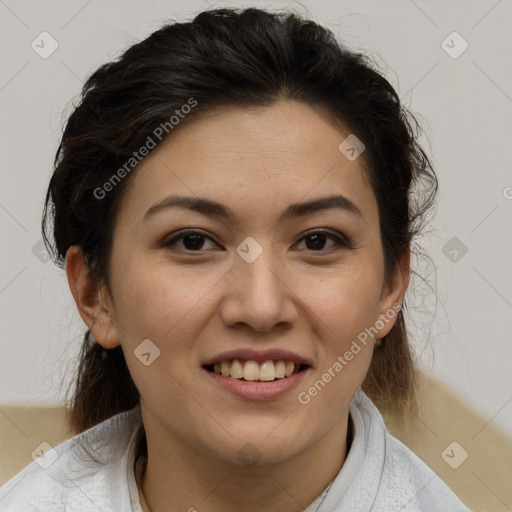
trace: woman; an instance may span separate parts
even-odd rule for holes
[[[324,27],[292,14],[276,14],[256,9],[220,9],[200,13],[192,22],[169,24],[126,51],[118,61],[102,65],[84,85],[82,100],[68,120],[56,157],[43,218],[43,234],[57,264],[64,267],[79,312],[87,327],[69,418],[75,436],[41,457],[2,487],[0,497],[7,511],[30,505],[41,510],[226,511],[468,511],[438,476],[386,430],[375,402],[411,403],[414,397],[414,368],[401,309],[409,280],[411,240],[419,233],[438,190],[435,175],[394,89],[369,63],[366,57],[348,50]],[[426,183],[425,196],[413,195],[416,184]],[[48,223],[53,229],[54,244],[49,241]]]

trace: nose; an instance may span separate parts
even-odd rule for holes
[[[220,314],[225,325],[232,327],[240,324],[244,324],[259,332],[266,332],[278,325],[282,327],[291,327],[298,317],[298,299],[292,288],[290,273],[286,269],[284,264],[280,264],[269,249],[265,249],[255,261],[249,263],[237,255],[235,257],[232,270],[227,274],[225,284],[225,295],[220,310]]]

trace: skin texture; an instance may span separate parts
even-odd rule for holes
[[[90,278],[79,246],[70,247],[66,259],[67,278],[81,316],[98,342],[107,349],[122,345],[129,369],[141,396],[142,413],[148,442],[148,466],[142,483],[145,498],[152,512],[196,509],[200,511],[300,511],[313,501],[339,472],[345,460],[349,403],[364,379],[372,357],[373,339],[306,406],[297,401],[298,392],[305,391],[343,355],[357,336],[403,299],[408,284],[409,252],[391,281],[385,283],[377,201],[364,173],[363,157],[350,162],[337,148],[351,131],[340,132],[321,112],[299,102],[283,100],[269,107],[253,109],[225,108],[182,123],[136,168],[116,222],[111,263],[111,293]],[[299,388],[273,401],[243,400],[219,388],[201,366],[208,359],[228,349],[245,348],[286,348],[312,360],[312,368]],[[236,218],[227,221],[174,206],[142,221],[147,209],[172,194],[206,197],[224,204],[235,212]],[[278,215],[289,205],[333,194],[342,194],[355,202],[365,219],[335,207],[278,223]],[[254,238],[264,251],[254,262],[248,263],[234,251],[248,235]],[[149,339],[161,350],[159,357],[145,367],[133,352],[144,339]],[[334,238],[316,242],[305,234],[322,228],[350,241],[352,248],[337,247]],[[162,246],[188,227],[204,233],[203,245],[181,239],[172,247]],[[257,463],[248,467],[238,453],[250,442],[259,450]],[[374,337],[379,340],[393,328],[394,317]]]

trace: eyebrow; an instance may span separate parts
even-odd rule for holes
[[[145,220],[159,212],[166,210],[172,207],[179,207],[184,208],[209,216],[213,216],[225,219],[231,219],[235,218],[235,213],[227,206],[215,201],[205,198],[198,197],[178,196],[173,195],[166,198],[149,208],[144,215],[143,220]],[[323,210],[335,208],[344,210],[366,221],[360,209],[351,200],[344,196],[340,195],[331,195],[304,202],[291,204],[280,214],[279,221],[300,217]]]

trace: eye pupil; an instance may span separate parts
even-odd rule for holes
[[[320,249],[325,245],[325,241],[326,235],[321,233],[318,233],[307,236],[307,240],[306,245],[309,249],[316,250]],[[313,240],[313,248],[308,242],[309,240]]]
[[[204,236],[199,234],[195,234],[191,233],[193,234],[187,234],[183,236],[183,242],[184,246],[188,246],[187,249],[192,249],[192,250],[196,249],[201,249],[204,243]],[[188,241],[192,238],[193,241],[191,245]],[[189,246],[192,245],[192,247]]]

